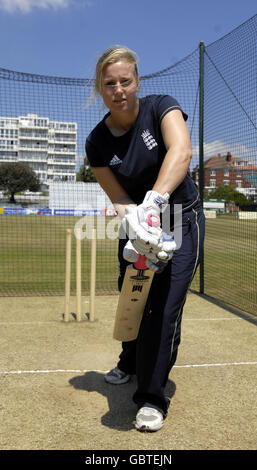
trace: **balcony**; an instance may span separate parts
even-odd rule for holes
[[[65,149],[49,149],[49,151],[48,152],[55,155],[69,155],[74,156],[75,159],[76,151],[75,147],[74,149],[69,149],[63,148]]]
[[[17,156],[9,155],[1,155],[1,152],[0,154],[0,163],[16,162],[17,160]]]
[[[38,128],[48,130],[49,126],[49,119],[47,118],[42,118],[40,117],[36,114],[27,114],[29,115],[19,117],[19,127],[25,129],[23,128],[32,129],[36,129]]]
[[[69,134],[77,134],[77,126],[69,127],[69,124],[65,125],[61,124],[55,122],[53,126],[52,122],[50,125],[50,131],[51,133],[60,134],[66,133]]]
[[[34,153],[37,152],[45,152],[43,153],[47,154],[47,146],[43,147],[37,146],[30,146],[20,145],[19,147],[19,151],[22,153],[27,152],[25,153],[30,152]],[[33,155],[30,156],[33,157]]]
[[[48,139],[49,143],[62,142],[60,143],[67,144],[74,143],[75,146],[76,142],[76,136],[74,133],[74,136],[62,136],[50,135]]]
[[[42,162],[47,163],[47,154],[39,156],[35,155],[24,155],[21,153],[20,152],[18,160],[20,161],[29,162]],[[17,156],[16,159],[17,161]]]
[[[58,159],[49,159],[48,157],[47,161],[48,165],[72,165],[76,166],[76,161],[73,159],[64,160]]]
[[[20,142],[22,140],[26,141],[27,140],[37,140],[48,141],[48,137],[47,133],[42,134],[44,133],[28,132],[26,133],[20,132],[19,135]]]
[[[18,147],[19,148],[17,144],[10,144],[6,145],[0,144],[0,150],[5,151],[18,151]]]

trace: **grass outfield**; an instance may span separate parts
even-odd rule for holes
[[[30,216],[0,215],[0,258],[1,262],[0,279],[0,295],[34,295],[63,294],[65,278],[65,240],[66,228],[73,228],[79,218],[66,216]],[[256,314],[257,296],[256,288],[257,278],[257,225],[255,220],[239,220],[233,215],[221,215],[214,219],[206,219],[205,262],[205,293],[219,299]],[[108,293],[117,292],[117,240],[97,239],[97,275],[96,288],[98,293]],[[90,261],[91,241],[85,238],[82,242],[82,287],[83,293],[88,293],[90,285]],[[75,239],[73,236],[72,271],[72,289],[75,293]],[[193,289],[198,290],[199,282],[198,274],[192,284]],[[110,223],[111,217],[104,218],[106,224]]]
[[[205,293],[216,298],[224,301],[244,310],[257,314],[257,225],[256,220],[240,220],[233,215],[221,215],[214,219],[206,219],[206,230],[204,263],[205,281]]]
[[[55,294],[63,294],[65,282],[66,228],[74,229],[75,223],[80,219],[72,216],[25,216],[7,215],[0,218],[0,257],[1,261],[0,282],[0,295],[28,295],[37,293],[42,295]],[[97,244],[97,271],[96,288],[99,293],[110,293],[117,290],[117,264],[116,260],[117,246],[117,241],[98,239]],[[91,240],[86,238],[81,241],[82,253],[82,289],[85,294],[90,291]],[[75,259],[76,253],[75,236],[72,236],[72,267],[71,288],[75,293]],[[111,219],[107,217],[106,222]]]

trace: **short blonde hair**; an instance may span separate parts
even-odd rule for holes
[[[136,76],[137,83],[139,83],[138,68],[138,57],[136,53],[130,49],[125,46],[116,45],[110,47],[105,51],[102,54],[99,58],[96,65],[95,76],[95,83],[93,93],[93,95],[100,94],[101,96],[102,88],[102,79],[103,71],[106,66],[110,64],[115,63],[123,59],[125,59],[133,64],[134,64],[135,78]]]

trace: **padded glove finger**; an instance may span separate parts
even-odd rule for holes
[[[135,263],[138,259],[139,254],[135,249],[132,244],[130,240],[126,243],[126,244],[123,250],[123,258],[128,261],[132,263]]]

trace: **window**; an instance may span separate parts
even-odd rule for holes
[[[229,180],[224,180],[224,185],[229,185],[230,181],[229,183]]]
[[[210,172],[211,177],[212,176],[216,176],[216,170],[212,169]]]
[[[210,186],[211,188],[215,188],[216,186],[216,180],[214,179],[210,179]]]
[[[229,169],[225,169],[224,171],[224,175],[225,177],[229,177]]]

